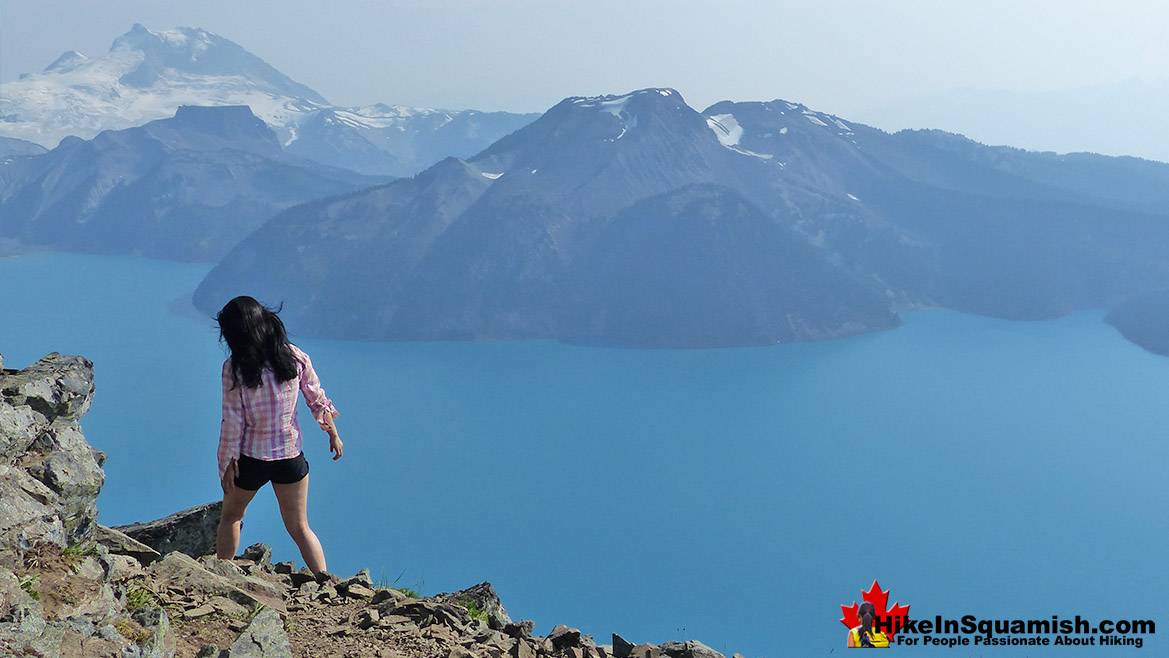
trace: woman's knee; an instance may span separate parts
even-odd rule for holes
[[[221,523],[231,524],[242,522],[246,512],[247,507],[251,497],[249,496],[245,499],[239,499],[234,497],[226,498],[221,510]]]
[[[299,544],[304,540],[313,536],[313,532],[307,523],[298,522],[294,523],[286,523],[285,526],[287,531],[292,539]]]
[[[235,511],[231,510],[224,510],[221,514],[220,524],[224,524],[229,525],[241,523],[244,517],[244,510]]]

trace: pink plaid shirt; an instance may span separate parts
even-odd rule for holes
[[[336,418],[339,414],[323,390],[308,355],[292,344],[292,352],[299,363],[297,378],[278,384],[271,370],[265,368],[261,374],[261,385],[257,388],[248,388],[242,385],[233,389],[231,358],[224,362],[222,372],[222,420],[218,456],[219,473],[221,478],[232,460],[242,454],[261,460],[270,461],[295,457],[302,451],[302,439],[296,412],[298,392],[303,392],[308,406],[319,423],[327,412]]]

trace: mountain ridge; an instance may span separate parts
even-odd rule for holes
[[[1169,181],[1169,166],[1104,158],[1068,158],[986,146],[945,133],[888,133],[788,102],[717,103],[700,114],[669,88],[651,88],[620,95],[566,98],[528,125],[466,160],[448,159],[418,177],[336,202],[294,208],[271,220],[214,268],[194,294],[198,308],[212,313],[243,280],[263,299],[278,301],[306,332],[336,337],[401,340],[547,338],[653,347],[754,345],[842,336],[897,326],[897,310],[940,307],[1014,319],[1054,318],[1078,308],[1104,308],[1141,287],[1169,285],[1169,225],[1160,202]],[[714,249],[722,239],[755,268],[753,277],[707,269],[704,281],[721,282],[700,296],[695,285],[665,289],[648,264],[663,272],[698,243]],[[335,277],[328,263],[309,255],[298,273],[283,264],[318,239],[347,260]],[[702,213],[723,217],[743,234],[697,239]],[[336,289],[342,279],[368,291],[348,301],[338,294],[324,307],[313,290]],[[750,314],[699,312],[707,300],[742,298]],[[769,260],[746,256],[749,245],[761,238],[761,220],[776,246]],[[620,302],[624,312],[598,303],[597,286],[636,298]],[[655,332],[639,331],[621,315],[647,321],[653,308],[675,322],[654,321]],[[821,274],[813,282],[783,264],[794,259]],[[701,336],[686,333],[712,316],[724,317]],[[621,223],[634,228],[621,243],[605,232]],[[779,277],[786,286],[781,299],[764,292]],[[335,241],[337,233],[363,236],[361,246]],[[365,319],[341,309],[370,308]],[[753,321],[767,330],[741,333]],[[735,263],[708,250],[712,262]],[[1089,186],[1082,182],[1095,171],[1104,172]],[[818,296],[801,293],[821,286]]]
[[[185,261],[214,261],[271,215],[289,205],[373,185],[384,180],[314,163],[285,152],[273,131],[245,106],[205,107],[181,106],[174,117],[119,131],[104,131],[89,141],[71,137],[47,154],[9,158],[0,172],[0,235],[31,248],[45,247],[100,253],[127,253]]]
[[[172,116],[180,105],[246,105],[277,132],[283,145],[302,157],[372,175],[409,176],[449,155],[470,156],[498,138],[531,121],[533,115],[467,110],[439,110],[382,105],[348,108],[333,106],[317,91],[295,81],[234,42],[199,28],[181,27],[156,33],[139,24],[115,39],[108,53],[91,59],[76,51],[67,51],[38,74],[26,74],[16,81],[6,82],[0,98],[0,137],[16,138],[53,148],[69,135],[89,139],[104,130],[121,130]]]

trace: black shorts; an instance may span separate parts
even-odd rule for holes
[[[290,484],[298,482],[306,477],[309,471],[309,465],[302,452],[295,457],[286,459],[270,461],[258,459],[241,454],[237,460],[238,474],[235,480],[235,485],[240,488],[251,491],[256,491],[269,481],[275,484]]]

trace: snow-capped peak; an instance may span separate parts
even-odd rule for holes
[[[68,50],[60,56],[51,64],[44,69],[44,72],[67,72],[73,70],[89,61],[87,57],[81,53],[75,50]]]
[[[68,135],[91,138],[103,130],[128,128],[172,116],[181,105],[248,105],[257,116],[276,128],[293,123],[304,113],[329,104],[316,91],[298,84],[237,44],[199,28],[177,28],[157,33],[137,24],[130,31],[116,39],[107,54],[91,59],[75,51],[66,52],[40,74],[29,74],[16,81],[4,84],[0,100],[0,114],[7,119],[0,124],[0,136],[23,139],[51,148]]]
[[[681,103],[681,97],[677,91],[669,88],[648,88],[621,95],[608,95],[589,97],[574,97],[569,100],[576,106],[587,108],[596,108],[614,114],[619,114],[629,100],[637,97],[648,96],[661,96],[667,98],[673,98]]]
[[[154,32],[139,24],[116,39],[108,52],[92,59],[70,50],[40,73],[28,74],[0,88],[0,138],[16,138],[51,149],[67,138],[91,139],[103,131],[131,128],[174,116],[180,107],[246,106],[275,132],[281,144],[302,157],[378,175],[410,176],[448,154],[470,155],[532,120],[532,116],[419,108],[380,104],[357,108],[333,107],[315,91],[298,83],[238,45],[201,28],[182,27]],[[438,140],[428,137],[440,130],[447,134]]]
[[[594,110],[601,113],[611,114],[621,120],[619,131],[607,140],[612,141],[623,138],[629,130],[637,127],[639,123],[638,113],[657,106],[666,105],[684,106],[684,102],[678,92],[669,88],[648,88],[620,95],[610,95],[587,97],[573,97],[565,100],[574,108]]]

